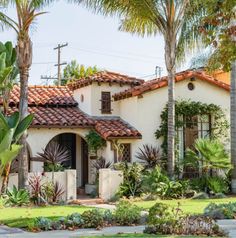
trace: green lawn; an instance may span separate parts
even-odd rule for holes
[[[32,225],[35,217],[40,217],[40,216],[52,218],[52,219],[63,216],[66,216],[75,212],[82,213],[86,210],[89,210],[90,208],[82,206],[49,206],[45,207],[31,207],[17,208],[19,207],[4,208],[0,209],[0,224],[5,224],[11,227],[25,228]]]
[[[133,203],[144,209],[148,209],[152,206],[158,201],[158,202],[162,202],[170,205],[174,207],[176,207],[180,202],[180,208],[186,213],[197,214],[202,213],[205,207],[211,202],[217,203],[217,204],[221,203],[236,202],[236,197],[228,197],[230,198],[216,199],[204,199],[194,200],[190,199],[170,200],[165,200],[149,201],[145,201],[135,202]]]

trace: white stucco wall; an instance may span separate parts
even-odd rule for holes
[[[132,156],[133,162],[135,159],[135,155],[139,147],[146,143],[150,144],[155,145],[159,143],[155,138],[154,134],[157,128],[158,129],[161,122],[160,115],[168,100],[167,86],[147,93],[144,93],[142,98],[134,97],[115,102],[119,105],[121,118],[125,120],[141,132],[142,136],[142,140],[135,140],[132,144]],[[229,119],[229,115],[230,101],[229,92],[214,85],[208,83],[201,80],[197,80],[194,82],[195,88],[192,92],[187,88],[188,80],[186,80],[176,84],[176,88],[175,92],[176,96],[176,100],[184,99],[186,100],[190,99],[194,101],[200,101],[206,103],[213,103],[220,106],[225,112]]]
[[[117,104],[112,100],[111,104],[112,112],[111,114],[102,114],[100,108],[101,110],[101,94],[103,91],[106,92],[111,92],[111,96],[116,93],[123,91],[131,87],[129,85],[125,85],[121,86],[119,84],[115,83],[111,84],[107,83],[103,83],[99,84],[95,82],[91,85],[89,85],[85,87],[80,88],[74,91],[74,97],[75,99],[79,104],[80,109],[86,113],[92,116],[118,116],[119,114],[119,108]],[[83,95],[83,101],[81,101],[81,95]]]

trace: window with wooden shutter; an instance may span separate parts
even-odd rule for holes
[[[104,113],[111,113],[111,93],[109,92],[102,92],[101,97],[101,112]]]

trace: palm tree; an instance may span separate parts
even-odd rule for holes
[[[236,193],[236,146],[235,148],[236,142],[236,119],[235,121],[236,115],[236,62],[235,60],[232,64],[231,78],[231,82],[230,103],[230,107],[231,125],[231,163],[233,167],[232,172],[232,178],[231,182],[232,192],[235,193]]]
[[[165,61],[168,74],[168,172],[170,177],[174,178],[175,158],[175,95],[174,91],[175,85],[176,61],[184,58],[186,49],[192,49],[197,43],[196,38],[200,37],[198,33],[198,25],[201,14],[198,13],[201,9],[198,5],[198,1],[190,0],[120,0],[74,0],[74,2],[83,4],[88,8],[105,15],[117,15],[122,19],[121,24],[119,29],[124,31],[138,34],[142,36],[147,35],[155,35],[159,33],[164,37],[165,45]]]
[[[17,52],[17,65],[19,69],[20,77],[20,101],[19,110],[21,119],[25,118],[28,114],[28,85],[29,71],[32,64],[32,43],[30,38],[29,31],[36,18],[46,12],[39,12],[39,10],[50,2],[50,0],[4,0],[1,4],[5,9],[9,4],[13,4],[15,8],[17,16],[17,21],[11,18],[2,12],[0,12],[0,21],[2,28],[7,27],[12,29],[16,32],[17,38],[17,44],[16,48]],[[23,146],[21,152],[19,156],[18,181],[19,188],[26,188],[28,185],[28,158],[27,154],[26,133],[24,133],[21,138],[21,143]]]

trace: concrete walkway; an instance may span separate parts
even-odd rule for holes
[[[114,235],[120,233],[143,233],[143,231],[145,227],[143,226],[135,226],[129,227],[131,226],[125,227],[126,226],[122,227],[115,226],[113,227],[107,227],[100,230],[92,229],[81,229],[74,231],[62,230],[64,231],[53,231],[34,233],[28,232],[24,232],[12,234],[1,234],[0,232],[0,238],[10,238],[14,237],[23,238],[78,238],[84,236],[91,236]],[[0,230],[1,232],[1,228],[0,226]]]
[[[227,219],[225,220],[218,220],[217,222],[221,229],[222,229],[227,232],[230,238],[236,238],[236,220]]]

